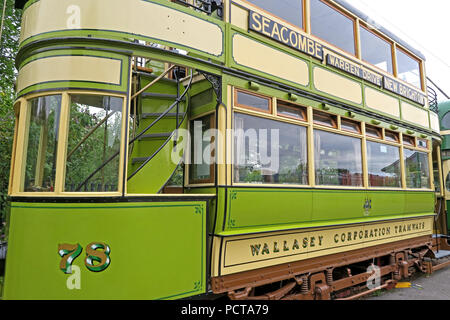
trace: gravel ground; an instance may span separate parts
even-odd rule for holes
[[[380,293],[376,293],[362,300],[450,300],[450,266],[441,270],[434,272],[432,275],[418,274],[411,279],[407,280],[402,280],[402,282],[411,282],[412,286],[409,288],[397,288],[390,290],[384,290]]]

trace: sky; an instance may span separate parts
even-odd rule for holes
[[[429,78],[450,97],[450,0],[431,0],[427,1],[419,0],[345,0],[349,3],[366,14],[372,19],[396,35],[421,52],[426,58],[426,71]],[[439,94],[439,100],[443,101],[447,100],[443,95]]]

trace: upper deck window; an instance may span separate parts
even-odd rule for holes
[[[392,45],[388,42],[370,31],[364,27],[360,26],[361,57],[364,61],[368,62],[381,69],[392,74],[393,74],[392,51]]]
[[[312,34],[354,55],[355,55],[355,47],[354,20],[348,17],[320,0],[311,0],[310,4],[311,8],[311,30]]]
[[[280,0],[276,1],[272,0],[247,0],[247,1],[284,20],[301,28],[303,28],[303,0]]]
[[[413,58],[401,50],[397,48],[396,52],[397,56],[397,60],[398,78],[407,82],[417,87],[418,88],[422,88],[421,84],[421,80],[420,65],[419,61]]]

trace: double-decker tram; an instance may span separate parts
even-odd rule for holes
[[[10,177],[6,266],[3,299],[172,299],[213,296],[235,299],[352,299],[388,287],[418,271],[430,273],[447,265],[445,255],[448,250],[443,176],[440,153],[441,139],[438,114],[430,107],[425,76],[425,57],[417,50],[342,0],[291,0],[285,1],[237,0],[166,1],[162,0],[30,0],[24,5],[20,47],[16,63],[18,69],[15,136]]]

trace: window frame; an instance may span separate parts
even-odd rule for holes
[[[192,186],[207,185],[209,186],[214,184],[216,180],[216,162],[214,159],[210,164],[210,179],[191,179],[191,172],[193,163],[189,163],[186,167],[187,169],[185,173],[185,177],[184,182],[186,186]],[[200,119],[209,117],[210,122],[211,124],[208,130],[213,129],[217,127],[216,120],[216,116],[215,112],[208,112],[210,113],[200,115],[193,118],[189,120],[189,132],[191,132],[191,125],[193,121]],[[211,158],[217,158],[217,137],[211,136],[211,140],[214,138],[215,149],[214,150],[214,156],[211,156]],[[191,160],[192,154],[192,149],[189,145],[188,152],[189,160]],[[191,144],[193,141],[191,136],[191,138]]]
[[[313,113],[312,117],[312,121],[313,125],[317,126],[339,130],[338,122],[338,116],[330,113],[323,112],[318,110],[314,110]],[[320,123],[318,123],[315,119],[315,117],[316,115],[321,116],[326,116],[330,117],[332,124],[331,126]]]
[[[406,50],[401,47],[400,45],[396,44],[394,51],[395,51],[395,59],[396,63],[395,64],[395,77],[399,80],[407,84],[413,88],[419,89],[420,91],[424,92],[423,68],[422,65],[423,65],[423,61],[410,53]],[[397,50],[401,52],[412,59],[418,63],[419,71],[420,88],[415,85],[404,80],[399,78],[399,66],[398,59]]]
[[[359,59],[364,62],[371,65],[373,67],[382,72],[395,76],[396,72],[396,65],[394,62],[394,42],[388,38],[382,35],[382,34],[375,31],[371,30],[369,26],[360,20],[359,26],[388,44],[389,44],[390,48],[390,55],[392,68],[392,72],[386,70],[386,71],[380,68],[368,61],[363,59],[362,56],[362,43],[361,38],[360,36],[358,40],[359,42],[359,47],[361,48],[360,55]],[[360,34],[359,29],[358,32]]]
[[[276,115],[277,117],[286,118],[291,120],[298,121],[305,123],[309,122],[308,121],[307,111],[306,108],[300,105],[297,105],[290,102],[285,102],[287,101],[277,99],[277,111]],[[300,119],[292,116],[281,114],[280,114],[278,109],[281,104],[284,108],[301,111],[299,112],[303,115],[303,119]]]
[[[233,104],[234,108],[237,108],[246,109],[265,114],[272,114],[273,112],[273,99],[270,97],[247,90],[235,87],[234,90],[233,97],[234,99]],[[269,104],[269,110],[265,110],[254,107],[248,105],[240,104],[238,100],[238,92],[239,92],[268,100]]]
[[[126,154],[128,147],[126,142],[128,142],[127,121],[128,117],[127,98],[126,94],[117,93],[106,91],[96,91],[71,89],[69,90],[51,90],[43,92],[35,92],[25,96],[21,97],[21,107],[17,132],[17,147],[15,157],[13,177],[13,183],[11,187],[11,195],[16,196],[38,197],[59,196],[66,196],[75,198],[89,195],[103,197],[122,195],[126,189],[126,172],[124,155]],[[67,144],[69,125],[70,94],[83,94],[92,95],[111,96],[123,98],[122,115],[121,131],[123,135],[121,139],[119,158],[118,191],[98,192],[68,192],[64,191],[65,175]],[[29,110],[29,101],[36,98],[53,95],[61,95],[61,109],[59,121],[58,140],[56,163],[55,184],[54,192],[32,192],[20,191],[20,187],[24,180],[24,175],[22,171],[25,165],[24,152],[24,142],[29,138],[25,136],[28,131],[29,121],[27,121]]]
[[[301,30],[306,31],[306,28],[308,16],[306,12],[306,1],[310,1],[308,0],[301,0],[302,2],[302,25],[301,27],[296,25],[273,13],[247,0],[240,0],[243,2],[256,8],[262,12],[268,15],[276,18],[284,23],[288,24],[293,27]]]
[[[327,44],[344,52],[354,58],[358,58],[358,38],[357,34],[360,30],[357,30],[357,21],[358,19],[336,6],[323,0],[317,0],[328,6],[335,11],[340,14],[352,21],[353,25],[353,41],[354,53],[349,52],[346,50],[314,34],[312,30],[312,18],[311,9],[309,9],[309,13],[310,35],[319,39]]]

